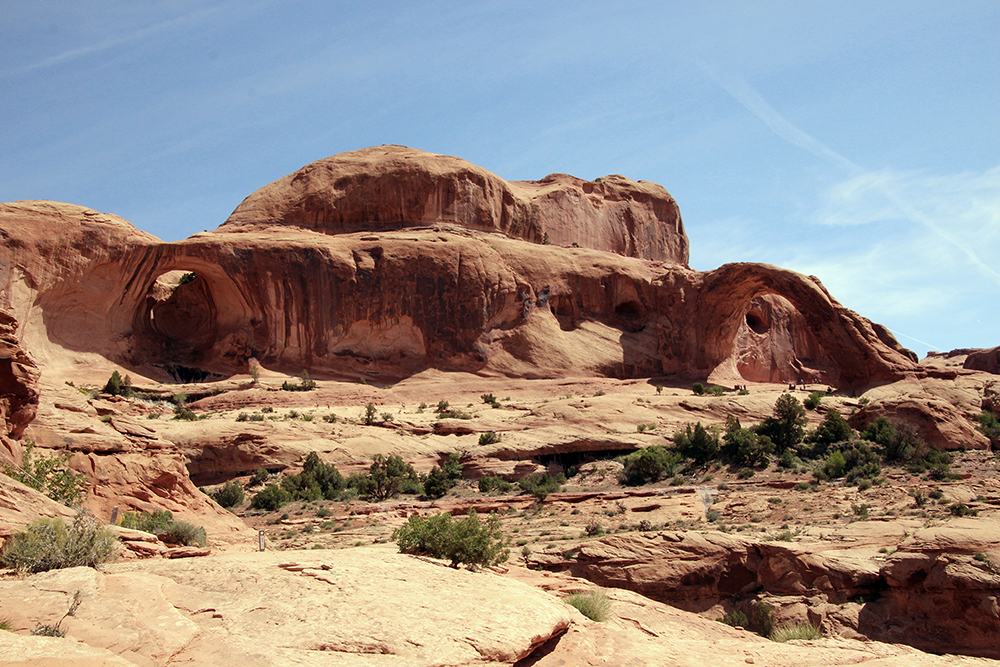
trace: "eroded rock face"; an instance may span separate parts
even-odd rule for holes
[[[903,643],[932,652],[999,657],[1000,621],[995,610],[1000,578],[994,562],[1000,546],[1000,535],[971,521],[947,527],[919,529],[912,533],[894,525],[848,528],[841,540],[804,545],[782,542],[766,542],[718,533],[670,532],[645,535],[612,536],[582,545],[570,558],[557,554],[533,554],[530,559],[537,567],[566,572],[604,586],[625,588],[685,610],[700,612],[725,608],[735,599],[763,596],[782,611],[798,612],[801,617],[785,619],[837,627],[880,641]]]
[[[34,417],[38,406],[38,394],[36,386],[38,370],[34,362],[21,347],[16,334],[17,322],[10,313],[0,310],[0,423],[3,427],[3,436],[18,438]]]
[[[114,220],[74,206],[30,204],[5,205],[0,211],[0,226],[8,231],[6,272],[0,275],[9,304],[26,312],[23,338],[48,358],[96,353],[151,377],[167,378],[178,373],[246,373],[251,357],[273,370],[394,379],[428,368],[494,373],[527,378],[590,375],[626,377],[665,375],[720,382],[809,380],[844,387],[890,381],[919,370],[904,350],[868,321],[836,303],[815,279],[765,265],[733,264],[708,273],[589,249],[535,244],[460,227],[330,235],[281,225],[198,235],[178,243],[160,244]],[[161,277],[172,272],[192,272],[197,278],[164,288]],[[57,228],[60,261],[53,265],[46,235]]]
[[[964,368],[974,370],[978,370],[1000,375],[1000,347],[990,348],[992,349],[974,350],[968,351],[968,355],[964,364]]]
[[[263,187],[246,198],[218,231],[222,232],[279,225],[292,226],[328,234],[389,230],[449,223],[472,229],[501,232],[511,237],[566,246],[577,245],[635,257],[687,265],[688,243],[676,201],[660,185],[635,181],[616,175],[589,182],[563,174],[553,174],[538,182],[510,182],[458,158],[424,152],[400,146],[381,146],[344,153],[309,164],[298,171]]]

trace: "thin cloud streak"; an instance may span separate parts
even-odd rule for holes
[[[706,64],[700,63],[703,70],[732,97],[766,125],[777,135],[786,141],[851,172],[855,177],[869,171],[838,153],[788,121],[753,88],[742,79],[721,76]],[[921,225],[961,251],[978,270],[1000,284],[1000,273],[981,260],[969,246],[956,236],[944,230],[929,216],[916,209],[891,189],[876,183],[874,187],[880,189],[884,197],[908,219]]]
[[[200,10],[187,15],[163,21],[149,27],[137,30],[122,36],[113,37],[72,49],[34,63],[0,73],[0,78],[9,79],[58,66],[91,55],[142,39],[159,32],[181,27],[190,23],[197,22],[226,9],[225,4]]]

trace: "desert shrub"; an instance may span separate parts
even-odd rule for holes
[[[822,637],[822,633],[819,627],[810,623],[797,623],[786,625],[775,628],[769,637],[773,641],[781,643],[793,640],[814,640]]]
[[[287,381],[283,382],[281,389],[285,391],[310,391],[316,387],[316,382],[311,379],[307,370],[303,370],[300,379],[299,384],[295,385]]]
[[[757,434],[750,429],[744,429],[737,418],[730,416],[727,420],[726,432],[723,437],[721,448],[722,455],[728,460],[737,465],[760,465],[767,461],[768,455],[774,451],[774,443],[766,436]]]
[[[990,439],[992,444],[996,445],[1000,444],[1000,421],[995,413],[989,410],[984,409],[977,418],[979,424],[978,428],[984,435]]]
[[[775,403],[772,416],[767,418],[756,427],[756,432],[769,437],[775,445],[776,450],[779,454],[801,442],[805,434],[804,426],[808,423],[804,408],[792,394],[784,393]]]
[[[369,402],[365,407],[365,413],[363,419],[364,424],[370,426],[374,424],[377,410],[373,403]]]
[[[559,474],[553,477],[545,473],[534,473],[521,479],[518,483],[522,491],[529,493],[539,502],[543,502],[547,498],[548,494],[557,491],[562,484],[565,483],[565,475]]]
[[[245,422],[249,421],[249,417],[248,413],[244,412],[240,412],[234,421],[239,422]]]
[[[775,626],[775,617],[774,608],[769,604],[762,601],[758,601],[750,605],[750,609],[747,615],[749,624],[748,629],[764,637],[769,637],[774,630]]]
[[[442,466],[434,466],[423,482],[423,492],[428,498],[435,499],[444,496],[456,483],[462,476],[462,466],[459,462],[458,454],[452,454]]]
[[[725,388],[717,385],[713,385],[706,390],[710,395],[717,396],[721,396],[725,394]]]
[[[962,502],[954,502],[948,508],[950,513],[955,516],[978,516],[978,511],[969,507],[969,506]]]
[[[463,419],[465,420],[472,419],[472,414],[458,409],[450,409],[438,413],[437,419]]]
[[[684,456],[692,459],[699,464],[705,463],[717,457],[720,447],[719,438],[715,429],[706,429],[700,422],[693,425],[688,424],[685,429],[674,434],[673,439],[676,449]]]
[[[666,477],[674,477],[683,459],[679,453],[667,450],[660,446],[652,446],[630,454],[620,459],[624,466],[620,476],[620,482],[625,485],[634,486],[652,483]]]
[[[269,479],[270,475],[266,469],[260,468],[255,471],[255,472],[247,484],[248,487],[254,487],[265,483]]]
[[[828,457],[821,468],[822,476],[817,476],[817,478],[826,479],[843,477],[846,472],[847,465],[843,455],[840,450],[835,450]]]
[[[419,478],[411,465],[406,463],[397,455],[386,457],[380,454],[375,454],[367,475],[352,475],[347,481],[347,486],[355,488],[360,496],[366,497],[378,501],[393,497],[404,491],[404,482],[419,482]]]
[[[254,495],[250,504],[250,508],[266,511],[276,511],[285,503],[291,502],[292,498],[288,491],[276,484],[269,484],[261,491]]]
[[[706,389],[703,383],[699,382],[695,382],[692,387],[693,393],[697,395],[702,395],[705,393]]]
[[[196,413],[182,405],[179,405],[174,408],[174,420],[197,421],[198,417]]]
[[[453,521],[449,514],[441,514],[427,518],[414,515],[409,518],[408,522],[394,531],[391,537],[397,544],[401,553],[417,553],[450,560],[453,568],[465,564],[472,566],[493,566],[506,561],[509,555],[499,518],[495,513],[491,513],[484,523],[473,509],[469,514],[461,520]]]
[[[496,492],[501,493],[507,493],[511,491],[514,485],[501,477],[493,475],[488,475],[481,478],[478,483],[479,492],[488,493]]]
[[[804,407],[809,410],[814,410],[819,407],[823,396],[823,394],[819,392],[813,391],[803,402]]]
[[[479,446],[484,446],[500,442],[500,436],[496,432],[492,431],[488,431],[488,432],[480,434],[478,442]]]
[[[446,400],[443,399],[438,402],[435,412],[438,413],[442,413],[448,410],[450,403]]]
[[[754,470],[751,468],[744,468],[739,471],[737,475],[738,479],[748,479],[754,476]]]
[[[588,536],[597,537],[605,535],[605,529],[596,519],[592,519],[585,527],[585,531]]]
[[[602,591],[596,590],[591,590],[586,592],[572,594],[563,599],[564,601],[575,608],[588,618],[597,622],[602,622],[608,620],[611,615],[611,601]]]
[[[86,476],[69,468],[67,458],[52,456],[48,457],[36,456],[34,442],[26,438],[21,467],[0,461],[0,468],[8,476],[60,503],[73,507],[81,505],[86,495],[87,480]]]
[[[113,559],[116,554],[117,539],[91,516],[80,512],[68,526],[60,518],[45,518],[32,523],[23,531],[13,534],[8,538],[0,555],[0,563],[23,572],[33,573],[56,569],[83,566],[95,567]]]
[[[826,455],[830,446],[840,442],[848,441],[853,437],[853,431],[841,413],[836,408],[831,408],[821,423],[805,440],[812,445],[809,454],[813,457],[821,457]]]
[[[155,535],[163,531],[173,520],[172,513],[165,510],[155,510],[151,512],[144,511],[136,512],[125,512],[119,520],[118,525],[125,528],[147,532]]]
[[[123,379],[116,369],[112,373],[102,391],[111,395],[127,397],[131,396],[133,392],[131,379],[127,374]]]
[[[164,530],[157,534],[164,542],[178,544],[186,546],[201,546],[203,547],[207,545],[207,536],[204,528],[184,521],[174,521],[167,526]]]
[[[290,500],[297,500],[314,501],[322,499],[331,500],[339,498],[343,490],[347,485],[345,480],[333,464],[323,463],[316,452],[309,452],[303,464],[303,471],[297,475],[287,476],[281,480],[281,487],[288,495]]]
[[[212,498],[221,506],[225,508],[229,508],[234,507],[243,503],[245,496],[244,490],[242,486],[234,481],[228,481],[223,487],[212,494]]]
[[[494,408],[499,408],[502,406],[492,393],[481,395],[481,399],[487,404]]]
[[[727,613],[722,617],[716,620],[720,622],[733,627],[747,628],[749,622],[745,612],[734,610]]]

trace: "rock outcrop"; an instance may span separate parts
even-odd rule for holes
[[[923,650],[999,658],[1000,622],[995,601],[1000,590],[1000,534],[976,522],[920,530],[893,524],[859,526],[842,530],[821,543],[767,542],[719,533],[669,532],[646,535],[614,536],[581,545],[571,556],[535,554],[530,559],[537,567],[566,572],[604,586],[625,588],[689,611],[727,610],[740,598],[763,598],[779,608],[779,614],[791,621],[817,624],[881,641],[905,643]]]
[[[93,353],[153,378],[195,379],[246,372],[252,357],[271,370],[395,380],[429,368],[533,378],[593,375],[615,377],[670,376],[730,383],[811,381],[839,386],[868,386],[920,372],[913,357],[887,331],[839,305],[816,279],[762,264],[731,264],[703,274],[686,268],[687,242],[674,200],[660,187],[613,176],[593,184],[559,174],[537,183],[510,183],[460,160],[394,147],[355,152],[320,161],[251,195],[217,231],[163,244],[117,218],[66,204],[23,202],[0,206],[5,261],[0,264],[1,303],[23,321],[22,342],[50,363]]]
[[[574,245],[687,266],[688,244],[677,203],[661,185],[613,175],[591,182],[563,174],[553,174],[537,182],[509,182],[462,159],[395,146],[381,146],[345,153],[315,162],[256,191],[245,199],[218,231],[222,232],[260,229],[275,225],[290,226],[328,234],[394,230],[450,223],[471,229],[503,233],[512,238],[564,246]]]
[[[1000,375],[1000,346],[995,348],[987,349],[969,350],[964,364],[964,368],[973,370],[977,370]]]

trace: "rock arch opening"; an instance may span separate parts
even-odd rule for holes
[[[753,308],[745,314],[746,325],[755,333],[762,335],[767,333],[770,328],[770,324],[759,308]]]

